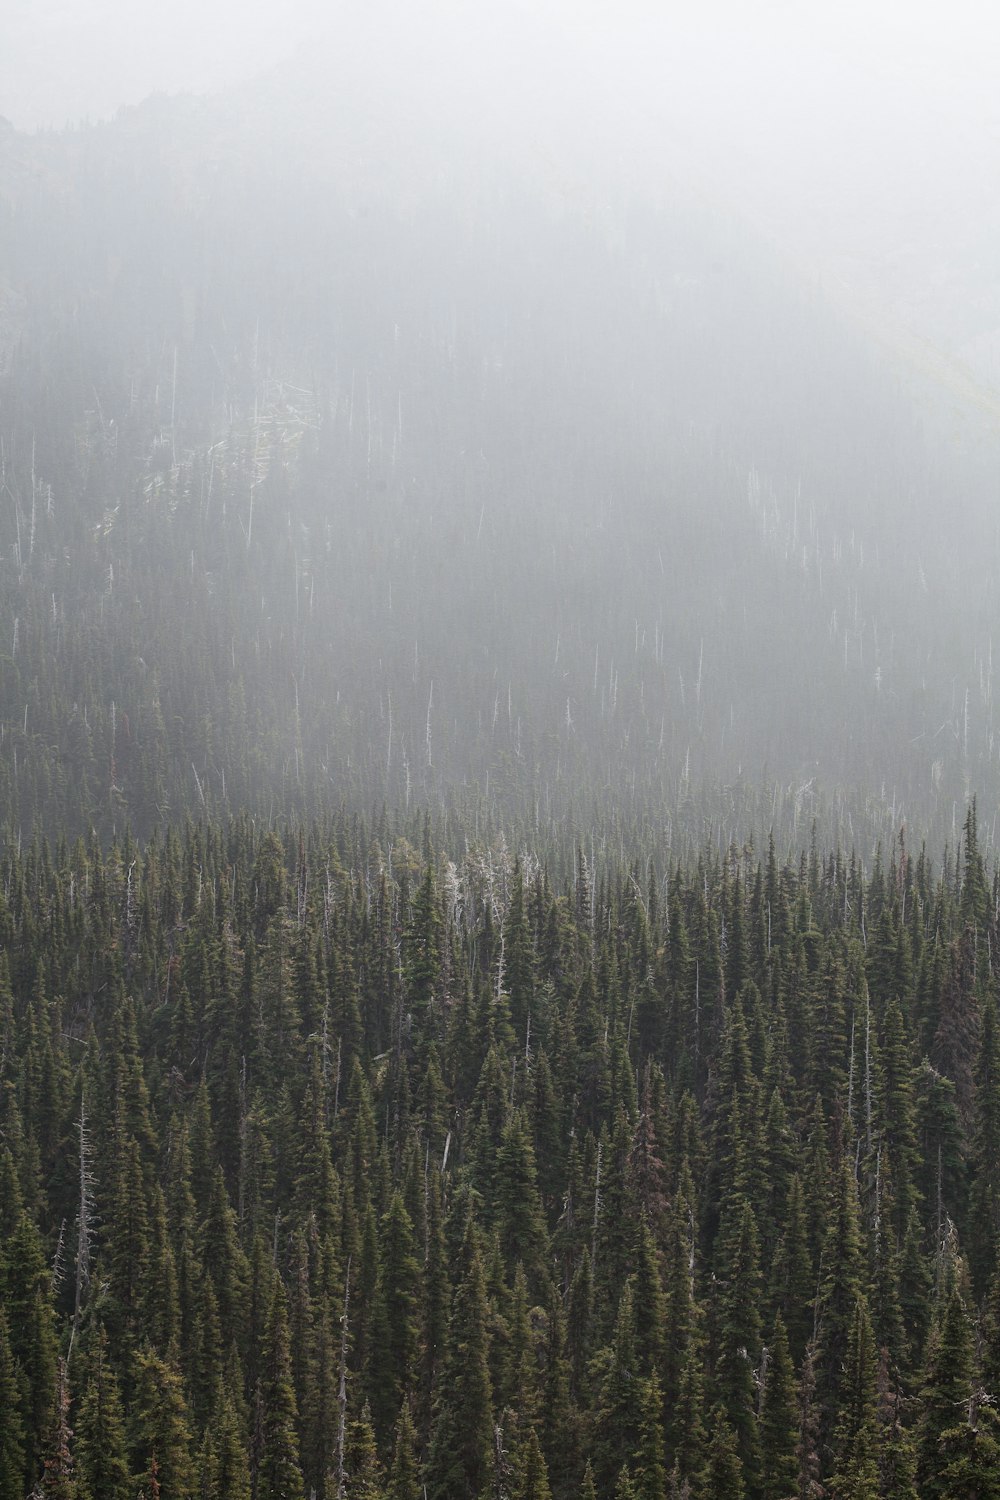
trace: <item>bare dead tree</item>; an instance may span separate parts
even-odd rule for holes
[[[341,1322],[341,1344],[338,1398],[337,1473],[337,1500],[343,1500],[346,1487],[345,1456],[347,1405],[347,1354],[349,1330],[349,1311],[351,1260],[349,1255],[346,1266],[345,1275],[344,1305]]]
[[[70,1357],[79,1328],[85,1295],[89,1284],[93,1227],[93,1179],[91,1169],[90,1140],[87,1125],[85,1097],[82,1096],[78,1124],[79,1160],[79,1200],[78,1231],[73,1321],[67,1359]]]

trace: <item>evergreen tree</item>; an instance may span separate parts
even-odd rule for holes
[[[303,1491],[298,1449],[296,1397],[292,1382],[286,1300],[281,1278],[275,1274],[262,1349],[260,1377],[255,1398],[255,1448],[252,1475],[254,1500],[301,1500]]]
[[[816,1362],[816,1397],[820,1422],[819,1435],[822,1454],[829,1455],[842,1392],[851,1329],[856,1315],[856,1303],[863,1290],[861,1234],[856,1184],[851,1166],[845,1159],[837,1176],[836,1190],[823,1256],[825,1276],[821,1287],[818,1308],[818,1344]]]
[[[464,1248],[465,1270],[455,1290],[435,1408],[427,1471],[427,1488],[431,1500],[450,1500],[453,1494],[479,1495],[487,1479],[493,1442],[492,1389],[489,1370],[489,1313],[482,1260],[472,1232],[468,1231]]]
[[[5,1312],[0,1308],[0,1423],[0,1500],[21,1500],[25,1492],[26,1467],[25,1434],[18,1378],[9,1338]]]
[[[880,1488],[876,1449],[876,1376],[873,1333],[866,1303],[859,1297],[850,1331],[842,1392],[834,1441],[835,1476],[830,1480],[834,1493],[846,1500],[878,1500]]]
[[[135,1363],[136,1379],[133,1410],[134,1437],[133,1446],[133,1470],[139,1474],[146,1493],[160,1496],[164,1500],[195,1500],[196,1478],[192,1452],[192,1438],[181,1376],[174,1365],[148,1349],[137,1354]]]
[[[918,1436],[918,1487],[922,1499],[989,1497],[1000,1493],[1000,1459],[996,1423],[991,1408],[980,1401],[973,1379],[972,1330],[962,1297],[957,1287],[951,1292],[939,1327],[933,1334],[925,1387],[921,1393],[922,1414]]]
[[[1000,1022],[995,995],[989,991],[982,1006],[980,1042],[975,1077],[975,1113],[971,1155],[970,1224],[969,1249],[975,1285],[980,1292],[985,1289],[996,1266],[996,1249],[1000,1235]]]
[[[520,1466],[520,1480],[515,1491],[516,1500],[551,1500],[551,1492],[546,1464],[536,1431],[532,1429],[528,1436]]]
[[[798,1477],[796,1450],[798,1435],[798,1414],[795,1377],[784,1322],[779,1313],[776,1320],[763,1375],[763,1386],[760,1400],[761,1500],[788,1500],[795,1494]]]
[[[85,1492],[112,1500],[131,1500],[132,1488],[128,1462],[124,1414],[118,1382],[109,1361],[108,1336],[102,1325],[98,1330],[89,1360],[89,1374],[76,1424],[78,1468]]]
[[[712,1433],[704,1481],[704,1494],[716,1500],[742,1500],[746,1493],[742,1468],[738,1454],[736,1440],[722,1409],[717,1408],[712,1414],[709,1425]]]
[[[386,1500],[421,1500],[422,1490],[416,1447],[416,1432],[408,1406],[404,1403],[401,1408],[396,1428],[393,1458],[386,1490]]]

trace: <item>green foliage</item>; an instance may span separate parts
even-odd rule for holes
[[[838,1495],[896,1500],[990,1492],[997,1435],[991,1398],[1000,1366],[1000,1277],[990,1245],[994,987],[989,945],[972,995],[980,1009],[973,1112],[963,1119],[950,1078],[913,1060],[917,994],[953,984],[950,959],[933,979],[932,944],[962,942],[960,902],[925,870],[867,891],[843,861],[757,869],[749,852],[672,866],[665,898],[637,899],[638,877],[578,864],[579,890],[527,872],[501,857],[416,858],[426,829],[384,819],[377,833],[348,817],[289,836],[244,822],[190,828],[164,845],[7,850],[0,927],[8,936],[9,997],[0,971],[0,1026],[7,1037],[1,1104],[0,1500],[18,1500],[38,1480],[64,1495],[206,1500],[334,1500],[342,1467],[348,1493],[405,1500],[504,1493],[569,1500],[587,1489],[649,1500]],[[865,996],[871,1055],[817,1094],[812,1007]],[[881,938],[866,970],[843,927],[845,890]],[[330,1032],[330,985],[358,996],[358,1027],[349,1048]],[[897,996],[903,889],[918,981]],[[126,869],[142,898],[143,948],[131,936]],[[746,934],[735,957],[720,946],[739,900]],[[636,986],[650,984],[642,1032],[627,1027]],[[500,944],[516,938],[518,963],[498,987]],[[752,902],[773,899],[770,948]],[[522,1035],[506,1016],[515,988],[524,1000]],[[50,1047],[67,1080],[42,1086]],[[180,1053],[193,1048],[204,1065],[191,1077]],[[218,1054],[208,1032],[240,1050]]]

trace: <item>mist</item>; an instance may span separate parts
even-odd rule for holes
[[[76,1500],[757,1500],[1000,1495],[1000,177],[999,20],[985,6],[629,3],[234,3],[8,0],[0,53],[0,1495]]]
[[[786,6],[700,9],[697,17],[647,8],[409,7],[387,4],[321,14],[309,8],[153,12],[141,37],[109,5],[69,19],[53,6],[18,10],[1,84],[14,122],[0,141],[0,346],[6,361],[4,550],[10,651],[4,712],[45,768],[40,785],[16,771],[17,820],[50,817],[49,785],[98,826],[151,825],[185,807],[309,808],[345,797],[465,807],[554,827],[578,810],[742,836],[811,819],[866,847],[908,818],[924,830],[953,831],[968,795],[997,788],[991,632],[998,582],[994,478],[1000,290],[995,276],[997,108],[980,13],[842,11],[824,27]],[[39,663],[39,652],[59,677],[51,703],[25,706]]]

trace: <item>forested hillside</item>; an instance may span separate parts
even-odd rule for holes
[[[959,854],[939,872],[900,842],[865,876],[856,861],[815,849],[790,867],[747,848],[689,863],[592,871],[580,853],[574,878],[556,886],[530,851],[437,848],[432,826],[346,819],[277,836],[250,823],[200,824],[148,844],[37,845],[4,855],[0,904],[0,1286],[0,1496],[20,1498],[40,1475],[43,1494],[98,1500],[330,1496],[443,1500],[465,1497],[750,1497],[985,1497],[1000,1494],[1000,1046],[996,994],[998,884],[985,874],[971,810]]]
[[[339,88],[308,74],[216,101],[155,100],[109,124],[59,135],[0,136],[0,345],[6,352],[0,407],[0,809],[13,831],[146,833],[186,814],[310,817],[341,805],[435,806],[548,838],[568,815],[689,834],[799,846],[815,818],[825,838],[871,855],[903,822],[954,844],[969,796],[998,789],[992,641],[998,573],[993,440],[966,417],[940,419],[732,218],[668,181],[653,190],[597,170],[589,183],[545,144],[516,164],[502,139],[457,140],[424,99],[413,100],[405,134],[384,120],[394,81],[349,82]]]
[[[925,361],[895,362],[679,166],[683,140],[625,152],[615,110],[591,111],[586,76],[565,96],[531,71],[535,20],[493,9],[473,38],[504,87],[486,98],[453,37],[462,7],[373,4],[333,58],[298,61],[215,99],[154,98],[104,124],[27,136],[0,122],[0,1500],[1000,1500],[1000,759],[992,639],[1000,601],[996,431]]]

